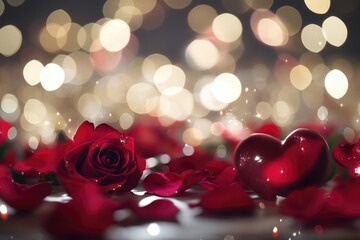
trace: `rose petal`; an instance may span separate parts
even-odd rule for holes
[[[94,124],[88,121],[84,121],[78,128],[74,136],[74,141],[77,142],[87,141],[91,140],[88,138],[91,137],[94,130]]]
[[[110,226],[115,223],[113,217],[114,211],[122,207],[123,203],[113,201],[101,194],[97,185],[88,183],[90,184],[83,184],[81,188],[77,189],[76,193],[71,201],[67,203],[58,203],[55,208],[47,217],[44,222],[46,230],[51,234],[58,237],[62,237],[73,238],[81,236],[101,236],[104,231]]]
[[[232,167],[234,166],[230,163],[223,160],[210,160],[210,161],[206,163],[203,167],[203,169],[205,169],[209,171],[211,175],[216,176],[222,173],[227,167],[232,166]]]
[[[212,177],[208,177],[204,179],[204,180],[200,182],[200,186],[206,190],[210,191],[216,188],[229,185],[235,181],[236,179],[237,181],[237,174],[233,166],[231,165],[229,166],[228,166],[219,173],[216,175]]]
[[[355,218],[360,218],[360,191],[359,193],[360,185],[360,179],[358,178],[356,179],[352,179],[348,181],[341,182],[336,186],[334,188],[329,196],[328,200],[332,208],[337,210],[339,214],[350,218],[354,217]]]
[[[302,219],[313,219],[318,217],[324,211],[326,195],[324,190],[316,186],[312,186],[307,188],[299,190],[295,190],[289,193],[286,198],[280,203],[279,210],[281,214],[287,215]]]
[[[91,182],[93,182],[88,179],[85,178],[79,174],[75,171],[71,170],[67,170],[65,161],[61,160],[57,168],[57,175],[62,186],[65,192],[68,193],[71,197],[75,196],[78,191],[87,183]]]
[[[74,136],[74,142],[80,142],[93,140],[103,136],[107,134],[117,130],[106,124],[102,124],[98,126],[95,128],[93,123],[92,123],[88,121],[84,121],[79,127],[76,132]]]
[[[165,199],[158,199],[143,207],[139,207],[137,203],[133,202],[130,207],[136,216],[140,221],[175,221],[176,219],[176,215],[178,214],[179,210],[174,204],[173,202]]]
[[[196,183],[203,179],[203,175],[192,170],[189,170],[179,174],[171,172],[162,173],[158,172],[151,173],[143,180],[142,185],[147,192],[151,194],[155,194],[161,196],[171,196],[182,193],[191,187]]]
[[[51,193],[51,185],[47,182],[42,182],[32,185],[20,184],[12,181],[12,179],[8,177],[0,177],[0,197],[10,206],[14,208],[19,211],[23,212],[32,210],[39,206],[43,201],[43,199]]]
[[[221,187],[205,193],[201,198],[199,203],[193,206],[199,206],[203,208],[205,212],[210,213],[225,213],[243,211],[247,212],[253,210],[255,206],[254,202],[248,195],[244,190],[240,183],[233,183],[233,184]]]
[[[198,150],[195,150],[194,154],[190,156],[183,156],[178,158],[174,158],[166,165],[169,167],[169,171],[172,172],[181,173],[188,170],[204,170],[204,166],[208,163],[215,159],[214,154],[205,153]],[[224,163],[226,162],[222,161],[220,161]]]
[[[0,145],[7,141],[8,139],[8,132],[11,127],[11,124],[6,121],[5,121],[1,119],[0,120]]]
[[[8,166],[1,164],[0,165],[0,177],[4,177],[11,178],[11,175],[9,171]]]
[[[31,177],[38,177],[41,175],[50,173],[56,171],[56,168],[60,161],[63,156],[64,147],[65,146],[61,144],[56,146],[52,148],[41,149],[36,151],[27,159],[23,161],[19,161],[14,164],[13,169],[19,172],[22,172],[24,176]]]

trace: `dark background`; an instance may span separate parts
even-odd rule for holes
[[[0,28],[11,23],[20,29],[23,35],[23,41],[21,49],[14,56],[8,57],[0,56],[0,61],[16,61],[24,47],[29,44],[34,44],[33,37],[37,35],[39,30],[36,26],[45,24],[47,16],[53,11],[60,8],[68,12],[71,17],[73,22],[84,25],[90,22],[94,22],[103,17],[102,10],[105,0],[64,0],[60,1],[52,0],[35,0],[31,1],[27,0],[21,5],[17,7],[12,7],[5,2],[5,10],[0,19]],[[214,7],[218,13],[228,12],[219,1],[196,0],[184,9],[180,10],[173,10],[166,6],[163,2],[159,0],[157,4],[163,4],[166,11],[166,17],[164,23],[158,28],[154,30],[144,30],[140,29],[135,32],[141,41],[140,45],[139,54],[144,56],[154,53],[161,53],[167,56],[176,62],[183,60],[185,47],[195,35],[187,25],[187,13],[195,6],[203,3]],[[303,1],[295,1],[275,0],[270,10],[275,12],[279,7],[287,5],[294,7],[301,13],[303,22],[303,27],[310,23],[321,25],[324,20],[331,15],[335,15],[344,21],[348,29],[348,37],[345,43],[339,48],[331,46],[328,43],[325,48],[321,53],[321,56],[339,54],[354,58],[358,58],[360,53],[360,5],[357,0],[333,0],[329,11],[325,14],[315,14],[308,9]],[[242,58],[247,60],[242,64],[250,63],[254,57],[258,58],[260,56],[270,60],[277,56],[276,52],[278,50],[264,45],[258,42],[251,31],[249,21],[252,11],[248,11],[240,15],[237,14],[243,25],[244,30],[243,35],[243,39],[244,43],[247,47]],[[33,46],[39,48],[33,51],[43,51],[40,46]],[[303,48],[300,43],[299,48]]]

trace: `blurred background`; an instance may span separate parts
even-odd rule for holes
[[[167,127],[176,122],[185,122],[180,138],[186,144],[198,146],[228,131],[240,139],[242,133],[271,121],[287,132],[303,124],[335,125],[338,131],[350,142],[355,140],[360,129],[359,72],[360,45],[359,4],[358,0],[307,0],[303,1],[239,0],[204,1],[198,0],[81,0],[71,1],[39,0],[35,1],[17,0],[0,0],[0,117],[12,123],[13,127],[9,133],[9,139],[17,139],[35,149],[41,144],[50,144],[56,140],[57,131],[62,130],[71,138],[80,124],[86,119],[98,124],[105,122],[119,129],[127,130],[143,118],[150,116],[157,119],[160,126]]]

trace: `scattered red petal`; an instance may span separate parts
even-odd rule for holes
[[[166,165],[169,167],[169,171],[172,172],[181,173],[188,170],[205,170],[204,166],[214,160],[215,160],[214,154],[206,153],[201,151],[195,148],[195,152],[190,156],[182,156],[178,158],[174,158]],[[213,169],[217,168],[215,165]],[[225,161],[220,161],[223,162],[225,165]],[[210,165],[207,167],[211,167]]]
[[[232,164],[227,163],[225,167],[220,170],[222,171],[215,171],[211,167],[209,171],[211,174],[200,182],[200,186],[206,190],[210,191],[216,188],[232,184],[236,179],[237,181],[237,174]]]
[[[143,207],[139,207],[137,203],[133,201],[130,207],[136,216],[140,221],[175,221],[176,219],[176,215],[178,214],[179,210],[174,204],[172,201],[164,199],[158,199]]]
[[[351,179],[347,181],[340,182],[337,186],[335,186],[330,195],[328,200],[330,203],[333,209],[337,209],[338,213],[346,217],[352,218],[352,217],[356,218],[360,218],[360,179],[359,178],[355,179]]]
[[[204,178],[203,173],[197,173],[193,170],[189,170],[179,174],[172,172],[168,172],[164,173],[156,172],[150,174],[143,180],[142,185],[145,190],[150,194],[153,194],[161,196],[171,196],[182,193]]]
[[[11,127],[11,124],[6,121],[5,121],[1,119],[0,120],[0,145],[7,141],[8,139],[8,132]]]
[[[233,183],[233,184],[221,187],[208,192],[204,194],[201,198],[199,203],[194,206],[199,206],[203,208],[206,213],[225,213],[240,212],[238,211],[245,212],[249,212],[253,210],[255,206],[254,202],[248,195],[244,190],[240,183]]]
[[[29,158],[23,161],[19,161],[14,164],[13,169],[24,174],[24,176],[29,177],[38,177],[44,174],[55,172],[58,165],[63,155],[64,148],[63,144],[56,146],[52,148],[46,148],[35,151]]]
[[[51,193],[51,185],[47,182],[42,182],[32,185],[20,184],[12,181],[12,179],[8,177],[0,177],[0,198],[4,200],[8,205],[19,211],[23,212],[30,211],[34,209],[40,205],[43,201],[43,199]]]
[[[4,177],[11,178],[11,175],[7,166],[2,164],[0,164],[0,177]]]
[[[51,234],[58,237],[66,237],[93,236],[101,236],[108,227],[115,223],[113,216],[114,211],[122,207],[123,202],[116,202],[101,194],[97,185],[88,183],[90,184],[84,184],[82,188],[76,189],[78,190],[71,201],[66,203],[58,203],[53,211],[49,214],[45,220],[45,229]]]
[[[352,180],[342,182],[335,186],[330,193],[326,193],[323,189],[313,186],[300,190],[296,190],[288,194],[287,198],[280,203],[279,210],[281,214],[292,216],[301,219],[307,223],[312,224],[329,224],[336,225],[344,222],[353,220],[360,217],[360,196],[359,192],[360,184],[360,179],[350,179]]]
[[[318,217],[320,213],[324,215],[323,210],[326,197],[324,190],[316,186],[312,186],[307,188],[299,190],[295,190],[289,193],[286,199],[282,201],[279,207],[279,211],[283,214],[306,220],[314,219]]]

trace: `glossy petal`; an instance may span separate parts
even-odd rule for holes
[[[10,206],[21,212],[30,211],[34,209],[40,205],[43,201],[43,199],[51,193],[51,185],[47,182],[41,182],[33,185],[29,185],[21,184],[14,182],[8,177],[0,177],[0,198],[2,199]]]
[[[358,178],[356,179],[349,179],[351,180],[341,182],[332,190],[328,200],[332,208],[337,210],[339,214],[349,218],[360,218],[360,179]]]
[[[178,214],[179,210],[174,204],[172,201],[164,199],[158,199],[143,207],[139,207],[135,201],[130,207],[136,216],[140,221],[175,221],[176,219],[176,215]]]
[[[46,230],[52,235],[69,239],[82,236],[101,236],[108,227],[115,223],[113,217],[114,211],[122,207],[123,203],[110,200],[109,198],[101,194],[97,185],[90,183],[92,184],[85,184],[80,188],[78,188],[76,193],[71,201],[66,203],[57,203],[55,208],[47,217],[44,222]]]
[[[205,169],[210,172],[210,176],[207,177],[200,182],[201,187],[209,191],[223,186],[229,185],[235,181],[237,180],[237,174],[232,164],[226,163],[226,165],[222,166],[221,167],[221,168],[215,170],[213,167],[208,165],[208,168]]]
[[[203,208],[205,212],[210,213],[230,213],[242,211],[243,212],[249,212],[253,210],[255,206],[254,202],[247,194],[243,189],[242,185],[239,183],[233,183],[233,184],[217,188],[204,194],[201,198],[199,203],[194,206],[199,206]]]
[[[8,166],[1,164],[0,165],[0,178],[2,177],[11,178],[11,176]]]
[[[8,139],[8,132],[11,127],[11,124],[6,121],[5,121],[1,119],[0,120],[0,145],[7,141]]]
[[[157,172],[149,174],[143,181],[142,184],[143,188],[149,193],[161,196],[171,196],[182,193],[191,187],[196,183],[200,181],[204,177],[202,173],[197,173],[191,169],[180,174],[169,172],[163,173]]]
[[[62,157],[63,157],[64,145],[57,145],[56,147],[50,148],[41,149],[36,151],[27,159],[23,161],[19,161],[14,164],[13,169],[19,172],[22,172],[25,176],[30,177],[38,177],[44,174],[49,174],[47,173],[55,172],[58,165]]]
[[[172,172],[181,173],[188,170],[204,170],[204,166],[215,159],[214,154],[211,154],[203,152],[199,150],[195,150],[194,154],[190,156],[183,156],[176,158],[172,158],[170,162],[166,165],[169,167],[169,171]]]
[[[360,182],[357,178],[352,180],[342,182],[335,186],[330,193],[326,193],[323,189],[312,186],[301,190],[296,190],[290,193],[285,200],[280,203],[279,210],[281,214],[292,216],[301,219],[309,224],[326,224],[337,225],[356,219],[360,217],[360,196],[359,192]]]
[[[300,190],[294,190],[293,192],[289,193],[286,199],[282,201],[279,207],[279,210],[281,214],[287,215],[302,219],[309,220],[318,218],[318,216],[325,213],[326,207],[325,204],[326,194],[324,190],[314,186],[313,186]]]

